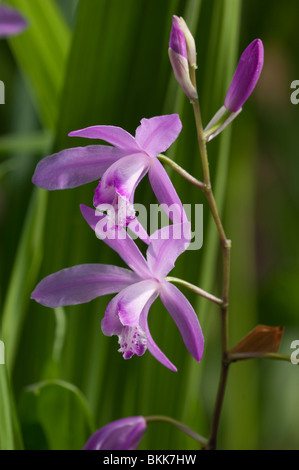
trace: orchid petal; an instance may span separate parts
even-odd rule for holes
[[[85,205],[81,205],[80,207],[82,215],[90,226],[96,233],[98,237],[103,239],[103,241],[115,251],[116,251],[126,264],[142,278],[148,278],[152,277],[146,261],[142,254],[133,240],[127,233],[124,228],[112,229],[107,228],[106,236],[102,238],[102,234],[104,229],[106,216],[101,214]]]
[[[175,141],[182,129],[182,124],[177,113],[171,115],[158,116],[148,119],[144,118],[141,120],[141,124],[136,130],[135,139],[138,144],[149,156],[154,157],[163,152]]]
[[[139,318],[144,307],[150,299],[157,296],[159,285],[156,281],[149,280],[139,282],[124,289],[112,299],[108,305],[101,325],[103,333],[108,336],[115,335],[119,335],[120,352],[122,352],[125,359],[130,359],[135,353],[139,356],[143,355],[147,347],[147,338],[145,333],[139,324]]]
[[[108,203],[113,204],[115,195],[118,195],[132,204],[135,190],[138,184],[148,171],[149,165],[149,158],[143,154],[137,154],[124,157],[112,164],[104,174],[98,186],[95,191],[94,204],[95,208],[101,204]]]
[[[173,285],[166,281],[162,285],[160,296],[163,303],[175,322],[182,336],[184,342],[191,355],[199,362],[203,354],[204,346],[204,339],[200,325],[194,309],[184,295]]]
[[[156,295],[159,289],[159,284],[154,280],[145,280],[138,283],[132,285],[126,288],[119,293],[116,297],[120,297],[119,298],[117,306],[119,318],[123,325],[127,325],[132,326],[139,322],[139,318],[142,311],[144,307],[150,298],[154,295]]]
[[[28,25],[27,21],[19,12],[19,11],[6,5],[0,5],[0,38],[4,38],[18,34],[24,30]]]
[[[141,416],[129,417],[112,422],[95,432],[89,439],[84,447],[84,450],[135,450],[145,432],[147,427],[145,419]]]
[[[99,179],[103,174],[111,165],[124,156],[124,152],[118,149],[112,147],[96,145],[98,146],[90,146],[67,149],[42,159],[38,164],[32,179],[34,184],[45,189],[50,190],[73,188]]]
[[[141,328],[145,333],[147,337],[147,347],[150,353],[161,363],[166,367],[173,371],[177,372],[177,369],[160,349],[154,341],[149,330],[148,323],[148,316],[149,310],[157,295],[151,298],[147,303],[144,308],[140,316],[139,324]]]
[[[125,326],[134,326],[139,324],[139,317],[144,307],[150,298],[158,292],[159,284],[153,280],[144,280],[131,285],[119,292],[110,302],[107,307],[104,318],[102,321],[102,330],[105,335],[119,334],[120,325]],[[115,323],[115,316],[119,319],[120,323]]]
[[[119,127],[114,126],[100,125],[96,125],[79,130],[70,132],[68,135],[71,137],[80,137],[92,139],[98,139],[103,140],[111,144],[120,149],[132,152],[132,151],[139,152],[141,151],[133,136],[123,129]]]
[[[147,259],[149,267],[155,276],[160,279],[164,279],[174,267],[176,259],[187,249],[190,243],[191,233],[191,227],[189,221],[188,223],[172,225],[164,227],[151,235],[149,248],[147,250]]]
[[[39,283],[30,297],[43,305],[54,308],[61,306],[71,305],[75,305],[88,302],[100,296],[117,292],[134,283],[138,282],[138,276],[133,272],[126,269],[115,266],[96,264],[84,264],[64,269],[48,276]]]
[[[153,158],[151,166],[149,170],[149,177],[150,183],[155,194],[160,204],[164,204],[163,208],[171,220],[176,224],[183,222],[188,222],[188,220],[182,204],[170,179],[166,171],[163,166],[157,158]]]
[[[134,234],[145,243],[148,245],[150,244],[150,238],[147,232],[140,222],[139,222],[137,218],[136,218],[128,224],[128,229],[130,229],[133,234]]]

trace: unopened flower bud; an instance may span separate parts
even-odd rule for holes
[[[236,70],[229,88],[224,101],[224,105],[220,108],[212,119],[205,128],[205,137],[207,142],[211,140],[226,128],[236,117],[242,110],[243,105],[250,95],[255,87],[260,75],[263,66],[264,54],[263,44],[260,39],[256,39],[250,43],[241,56]]]
[[[185,38],[187,51],[187,58],[190,66],[196,68],[197,68],[196,51],[196,47],[194,38],[189,29],[185,21],[182,17],[178,18],[176,17],[180,28]]]
[[[84,448],[84,450],[135,450],[146,430],[147,425],[145,420],[141,415],[136,417],[131,417],[125,418],[112,422],[95,432],[89,439]]]
[[[177,16],[173,16],[173,22],[170,36],[169,47],[169,56],[170,60],[174,73],[176,79],[186,95],[191,101],[193,101],[198,98],[197,92],[191,81],[189,73],[189,68],[187,51],[187,47],[185,37],[180,27],[180,20]]]
[[[236,112],[240,109],[251,94],[257,83],[263,66],[264,56],[263,42],[259,39],[254,39],[244,51],[240,59],[236,70],[225,99],[224,104],[227,109],[231,112]]]

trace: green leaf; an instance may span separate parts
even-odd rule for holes
[[[6,2],[21,11],[27,19],[29,23],[27,30],[20,35],[9,39],[10,44],[17,62],[25,76],[42,120],[45,126],[51,129],[55,128],[57,116],[57,107],[64,75],[65,66],[70,40],[70,32],[55,2],[51,0],[37,1],[9,0]]]
[[[4,135],[0,136],[0,152],[5,154],[10,153],[15,153],[30,154],[35,153],[43,154],[47,148],[49,148],[53,138],[52,132],[41,130],[43,131],[39,131],[23,134],[23,133]]]
[[[19,426],[16,415],[14,402],[9,382],[7,371],[5,364],[0,364],[0,450],[7,450],[22,449],[22,443]]]
[[[27,308],[41,262],[43,250],[43,246],[42,242],[48,192],[36,188],[31,201],[26,218],[25,224],[17,252],[8,290],[4,301],[2,321],[2,333],[6,348],[6,356],[9,372],[12,369],[17,351]]]
[[[74,385],[65,381],[59,380],[48,380],[26,387],[22,395],[20,406],[20,412],[22,419],[25,444],[26,448],[47,448],[56,450],[69,448],[74,449],[82,448],[86,441],[86,437],[92,434],[95,430],[95,426],[85,397],[81,391]],[[34,442],[32,439],[32,432],[35,436]]]

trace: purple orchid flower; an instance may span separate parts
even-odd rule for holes
[[[162,302],[174,320],[181,334],[186,347],[194,358],[199,362],[203,354],[204,340],[200,325],[194,309],[186,298],[175,286],[168,282],[166,277],[173,268],[177,257],[186,250],[190,242],[190,222],[162,228],[151,236],[146,260],[135,243],[123,227],[116,230],[105,226],[106,234],[103,238],[104,242],[118,253],[131,270],[109,265],[97,264],[89,264],[76,266],[62,270],[47,277],[38,284],[31,297],[43,305],[54,308],[61,306],[78,304],[88,302],[97,297],[107,294],[118,293],[108,304],[101,326],[103,333],[107,336],[117,335],[119,337],[120,351],[125,359],[129,359],[135,354],[139,356],[143,355],[147,349],[159,361],[165,366],[174,371],[178,370],[158,347],[152,338],[149,329],[147,319],[150,307],[159,294]],[[99,225],[105,224],[105,217],[89,207],[82,205],[81,211],[85,219],[98,236]]]
[[[17,10],[6,5],[2,4],[0,7],[0,38],[4,38],[16,35],[22,32],[28,25],[26,20]]]
[[[187,220],[180,200],[165,169],[156,157],[167,149],[176,139],[182,128],[180,117],[176,114],[141,119],[141,124],[136,130],[135,137],[119,127],[102,125],[89,127],[81,130],[70,132],[70,136],[104,140],[113,146],[95,145],[68,149],[47,157],[38,163],[32,180],[35,185],[50,190],[73,188],[102,178],[95,191],[94,202],[95,207],[108,204],[112,206],[116,213],[124,212],[125,216],[120,215],[119,219],[123,221],[122,225],[127,225],[135,216],[133,205],[135,189],[143,177],[148,173],[150,182],[158,201],[168,207],[172,205],[177,208],[168,214],[170,218],[178,223]]]
[[[141,416],[136,417],[131,417],[125,418],[112,422],[95,432],[88,440],[83,450],[135,450],[144,434],[147,428],[146,420]]]

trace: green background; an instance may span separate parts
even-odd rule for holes
[[[117,338],[106,338],[99,328],[109,297],[100,298],[88,304],[53,311],[30,300],[30,294],[39,280],[51,273],[72,265],[95,262],[122,265],[119,257],[95,237],[80,214],[79,203],[91,205],[95,183],[71,190],[49,193],[34,187],[31,180],[36,163],[46,155],[83,142],[66,137],[69,131],[96,124],[118,125],[133,134],[141,118],[178,112],[183,123],[183,131],[166,154],[200,179],[201,169],[191,105],[174,80],[167,52],[173,13],[184,17],[196,39],[199,66],[197,76],[204,123],[208,122],[222,104],[240,54],[253,39],[259,37],[264,43],[265,63],[258,85],[235,122],[208,146],[213,185],[228,237],[232,239],[232,265],[230,327],[231,347],[258,323],[286,327],[280,351],[289,355],[291,341],[299,340],[298,251],[299,216],[298,149],[299,107],[290,103],[291,82],[299,78],[298,55],[298,0],[109,0],[9,0],[9,4],[22,10],[31,25],[22,35],[0,42],[0,78],[5,84],[6,104],[0,107],[0,331],[6,350],[6,365],[0,365],[0,448],[55,449],[80,449],[94,429],[125,416],[163,414],[183,421],[202,435],[208,436],[220,367],[219,313],[217,307],[184,292],[196,309],[205,335],[206,346],[203,360],[198,364],[190,357],[172,320],[160,301],[156,301],[150,312],[149,321],[153,337],[178,368],[177,374],[166,369],[149,354],[126,362],[117,351]],[[220,425],[219,449],[299,449],[298,406],[299,369],[288,363],[250,361],[231,366]],[[170,174],[183,203],[204,203],[204,244],[199,252],[188,251],[180,257],[173,273],[220,296],[221,271],[217,235],[202,193],[175,174]],[[139,449],[196,449],[198,444],[166,424],[151,423]],[[156,202],[146,177],[138,189],[135,200],[147,204]]]

